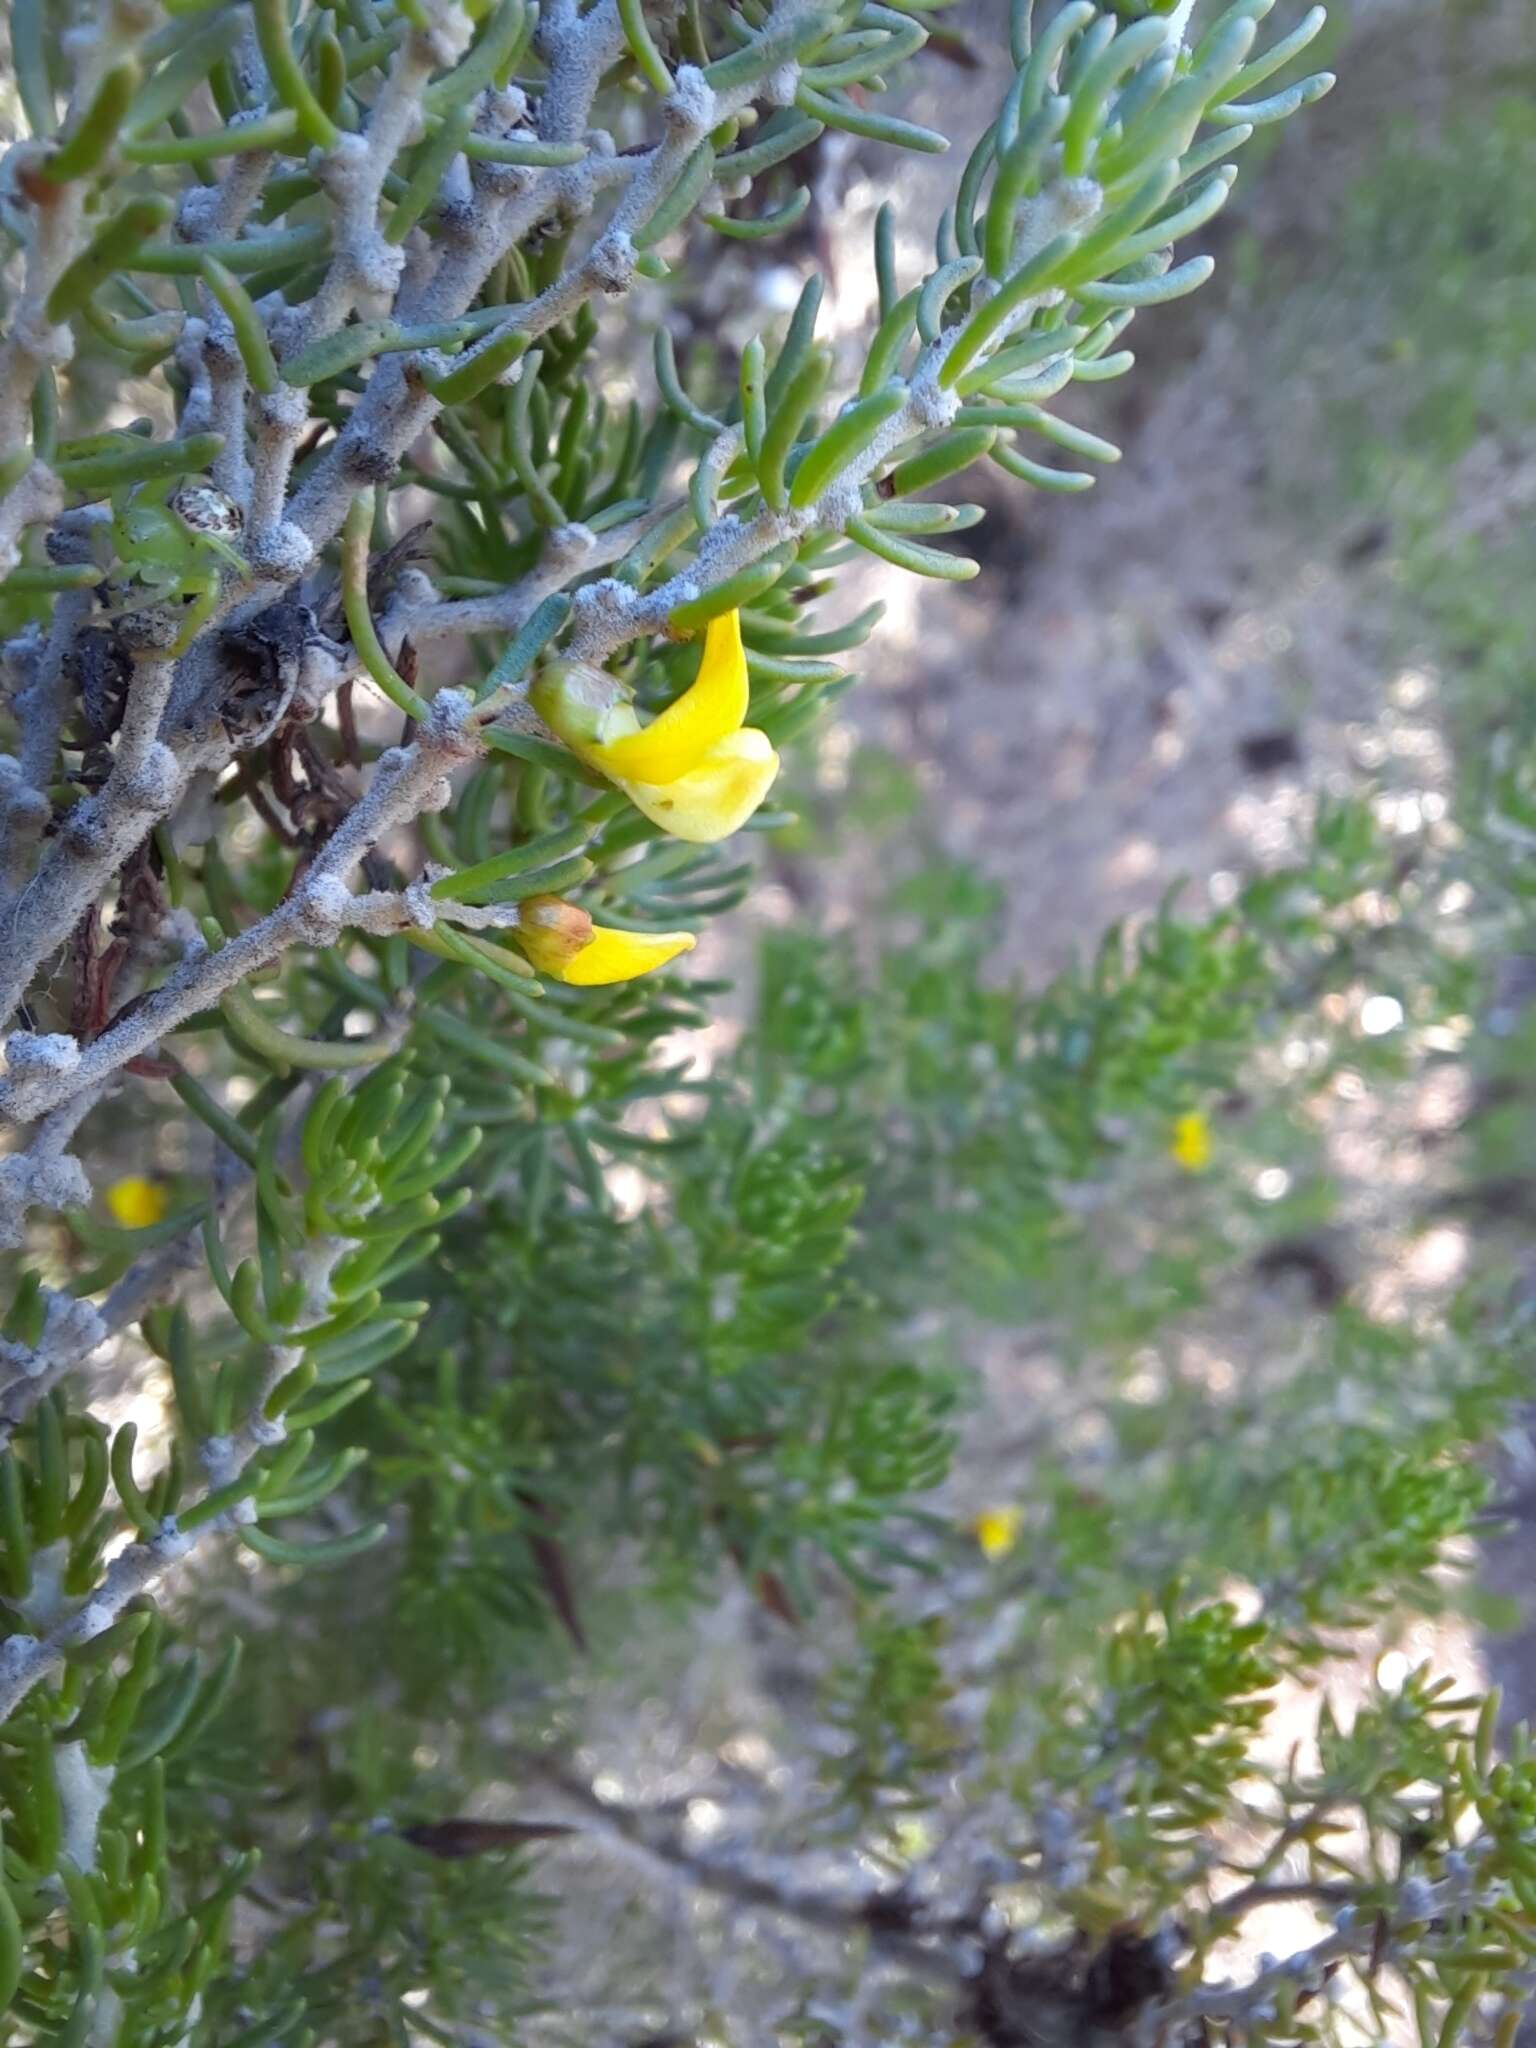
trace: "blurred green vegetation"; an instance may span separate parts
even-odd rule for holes
[[[1444,676],[1444,698],[1472,812],[1499,797],[1501,773],[1521,751],[1536,707],[1530,687],[1536,616],[1528,517],[1536,424],[1536,213],[1522,200],[1536,178],[1536,109],[1528,94],[1503,93],[1485,81],[1473,104],[1455,103],[1438,129],[1410,116],[1391,120],[1377,162],[1346,191],[1334,233],[1300,263],[1279,262],[1260,293],[1260,313],[1274,316],[1264,365],[1320,392],[1324,431],[1298,458],[1285,459],[1283,433],[1272,440],[1294,516],[1314,517],[1318,496],[1386,528],[1361,576],[1386,579],[1404,650],[1432,649]]]

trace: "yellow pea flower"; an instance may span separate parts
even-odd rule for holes
[[[689,932],[637,933],[596,925],[587,912],[553,895],[529,898],[520,906],[517,939],[529,961],[539,973],[574,986],[607,985],[630,980],[659,968],[695,946],[695,936]]]
[[[535,709],[583,762],[610,778],[646,816],[673,837],[705,844],[731,835],[757,810],[776,777],[780,759],[764,732],[744,724],[749,702],[749,685],[738,612],[733,610],[709,622],[698,674],[685,693],[643,727],[620,680],[606,673],[569,660],[548,665],[530,692]]]
[[[693,770],[715,744],[742,730],[749,703],[749,684],[738,611],[732,610],[708,623],[698,675],[685,693],[642,729],[632,710],[627,712],[633,729],[591,747],[587,758],[613,777],[653,784],[670,784]]]
[[[972,1532],[984,1556],[990,1561],[1000,1560],[1015,1548],[1022,1524],[1022,1512],[1017,1506],[993,1506],[980,1512],[972,1521]]]
[[[695,768],[667,785],[614,778],[639,810],[673,837],[696,843],[709,843],[731,836],[757,811],[777,775],[780,759],[765,734],[756,728],[744,728],[719,740]]]
[[[121,1178],[109,1185],[106,1191],[107,1206],[115,1221],[126,1228],[144,1228],[159,1223],[168,1212],[169,1194],[159,1183],[142,1176],[130,1175]]]
[[[1212,1139],[1208,1120],[1201,1112],[1188,1112],[1176,1119],[1169,1148],[1170,1157],[1186,1171],[1193,1173],[1202,1171],[1209,1165],[1212,1154]]]

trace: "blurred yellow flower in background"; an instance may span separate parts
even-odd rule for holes
[[[1184,1113],[1175,1121],[1169,1152],[1173,1160],[1186,1171],[1199,1172],[1208,1167],[1212,1154],[1212,1141],[1209,1122],[1202,1112]]]
[[[162,1185],[143,1176],[128,1175],[110,1184],[106,1191],[107,1206],[115,1221],[125,1228],[145,1228],[161,1222],[168,1211],[169,1195]]]

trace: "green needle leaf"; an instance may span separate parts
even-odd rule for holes
[[[940,385],[950,388],[991,339],[1028,299],[1049,287],[1057,271],[1077,247],[1079,236],[1069,231],[1056,236],[1005,283],[992,298],[973,311],[959,333],[939,372]]]
[[[804,454],[795,472],[789,495],[791,506],[802,507],[810,505],[869,447],[881,430],[900,412],[907,399],[906,386],[895,382],[883,390],[850,404]]]
[[[936,131],[890,116],[881,115],[859,107],[832,93],[824,93],[802,82],[795,103],[804,111],[830,127],[893,146],[931,154],[944,153],[950,147],[948,138]]]
[[[115,450],[59,461],[55,467],[60,481],[69,489],[100,494],[119,487],[165,477],[187,476],[206,470],[223,448],[223,436],[208,432],[169,442],[140,442],[121,446]]]
[[[201,266],[204,280],[210,292],[230,321],[241,357],[253,387],[258,394],[271,395],[279,389],[282,381],[264,324],[245,288],[229,269],[216,258],[205,254]]]
[[[342,556],[342,591],[344,612],[353,644],[373,681],[394,704],[408,716],[419,721],[427,717],[428,705],[397,672],[379,639],[368,601],[367,577],[373,514],[373,493],[364,491],[354,498],[344,526]]]
[[[777,405],[770,410],[757,471],[765,500],[772,509],[782,510],[788,502],[784,474],[789,455],[800,429],[821,394],[830,373],[830,357],[822,350],[811,350]]]
[[[258,44],[274,91],[293,114],[309,143],[321,149],[333,148],[341,132],[325,110],[302,72],[290,39],[286,0],[249,0]]]
[[[944,308],[950,297],[978,275],[982,267],[981,259],[973,255],[958,258],[941,266],[927,281],[920,291],[916,309],[917,330],[924,343],[930,344],[938,339],[943,321]]]
[[[139,83],[139,68],[133,60],[123,60],[107,70],[74,130],[63,138],[42,166],[42,175],[53,183],[63,183],[90,175],[100,164],[116,140]]]
[[[637,66],[656,92],[664,96],[672,93],[674,82],[671,73],[654,41],[644,17],[642,0],[618,0],[618,12],[626,43]]]

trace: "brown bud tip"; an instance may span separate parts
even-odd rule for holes
[[[522,930],[539,933],[544,950],[555,952],[562,962],[572,959],[592,942],[593,920],[586,911],[552,894],[527,898],[519,907],[519,924]]]

